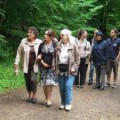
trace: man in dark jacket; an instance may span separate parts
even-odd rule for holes
[[[100,31],[99,30],[96,34],[96,38],[97,40],[94,45],[92,50],[91,59],[92,60],[94,65],[95,65],[96,73],[96,86],[93,88],[97,89],[104,90],[105,80],[106,69],[107,63],[107,59],[109,55],[107,51],[107,45],[105,41],[103,39],[103,33]]]

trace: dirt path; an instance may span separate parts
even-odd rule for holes
[[[73,98],[73,106],[71,111],[69,112],[63,111],[58,109],[58,108],[60,104],[60,99],[58,86],[54,88],[52,96],[52,106],[49,108],[46,107],[40,104],[40,103],[44,98],[43,92],[41,86],[38,86],[38,90],[37,94],[38,98],[38,103],[35,105],[31,103],[26,103],[25,100],[27,98],[27,94],[25,89],[19,89],[12,92],[6,94],[0,95],[0,120],[120,120],[120,83],[118,80],[117,84],[118,84],[116,89],[111,88],[113,87],[107,88],[103,91],[97,90],[92,89],[92,86],[89,86],[86,84],[84,89],[82,89],[74,87]],[[117,78],[120,78],[120,74],[119,77]]]

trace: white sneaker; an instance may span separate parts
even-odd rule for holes
[[[65,109],[66,111],[70,111],[72,107],[71,105],[66,105]]]
[[[65,105],[60,105],[59,109],[63,110],[64,108],[65,110]]]
[[[113,84],[112,88],[116,88],[116,84]]]
[[[107,83],[103,86],[106,87],[110,87],[110,83]]]

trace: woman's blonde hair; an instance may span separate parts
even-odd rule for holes
[[[61,30],[60,34],[64,34],[68,35],[69,40],[70,42],[71,35],[71,31],[67,29],[62,29],[64,30]]]

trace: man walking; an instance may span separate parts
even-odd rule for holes
[[[118,67],[120,56],[120,40],[118,37],[117,39],[118,30],[116,29],[112,29],[110,33],[110,37],[112,38],[110,38],[106,41],[108,46],[108,51],[110,55],[109,54],[109,58],[107,64],[107,84],[106,82],[105,87],[110,86],[111,74],[112,68],[113,70],[113,76],[114,74],[113,79],[113,83],[112,87],[115,88],[116,88],[116,84],[118,72]]]

